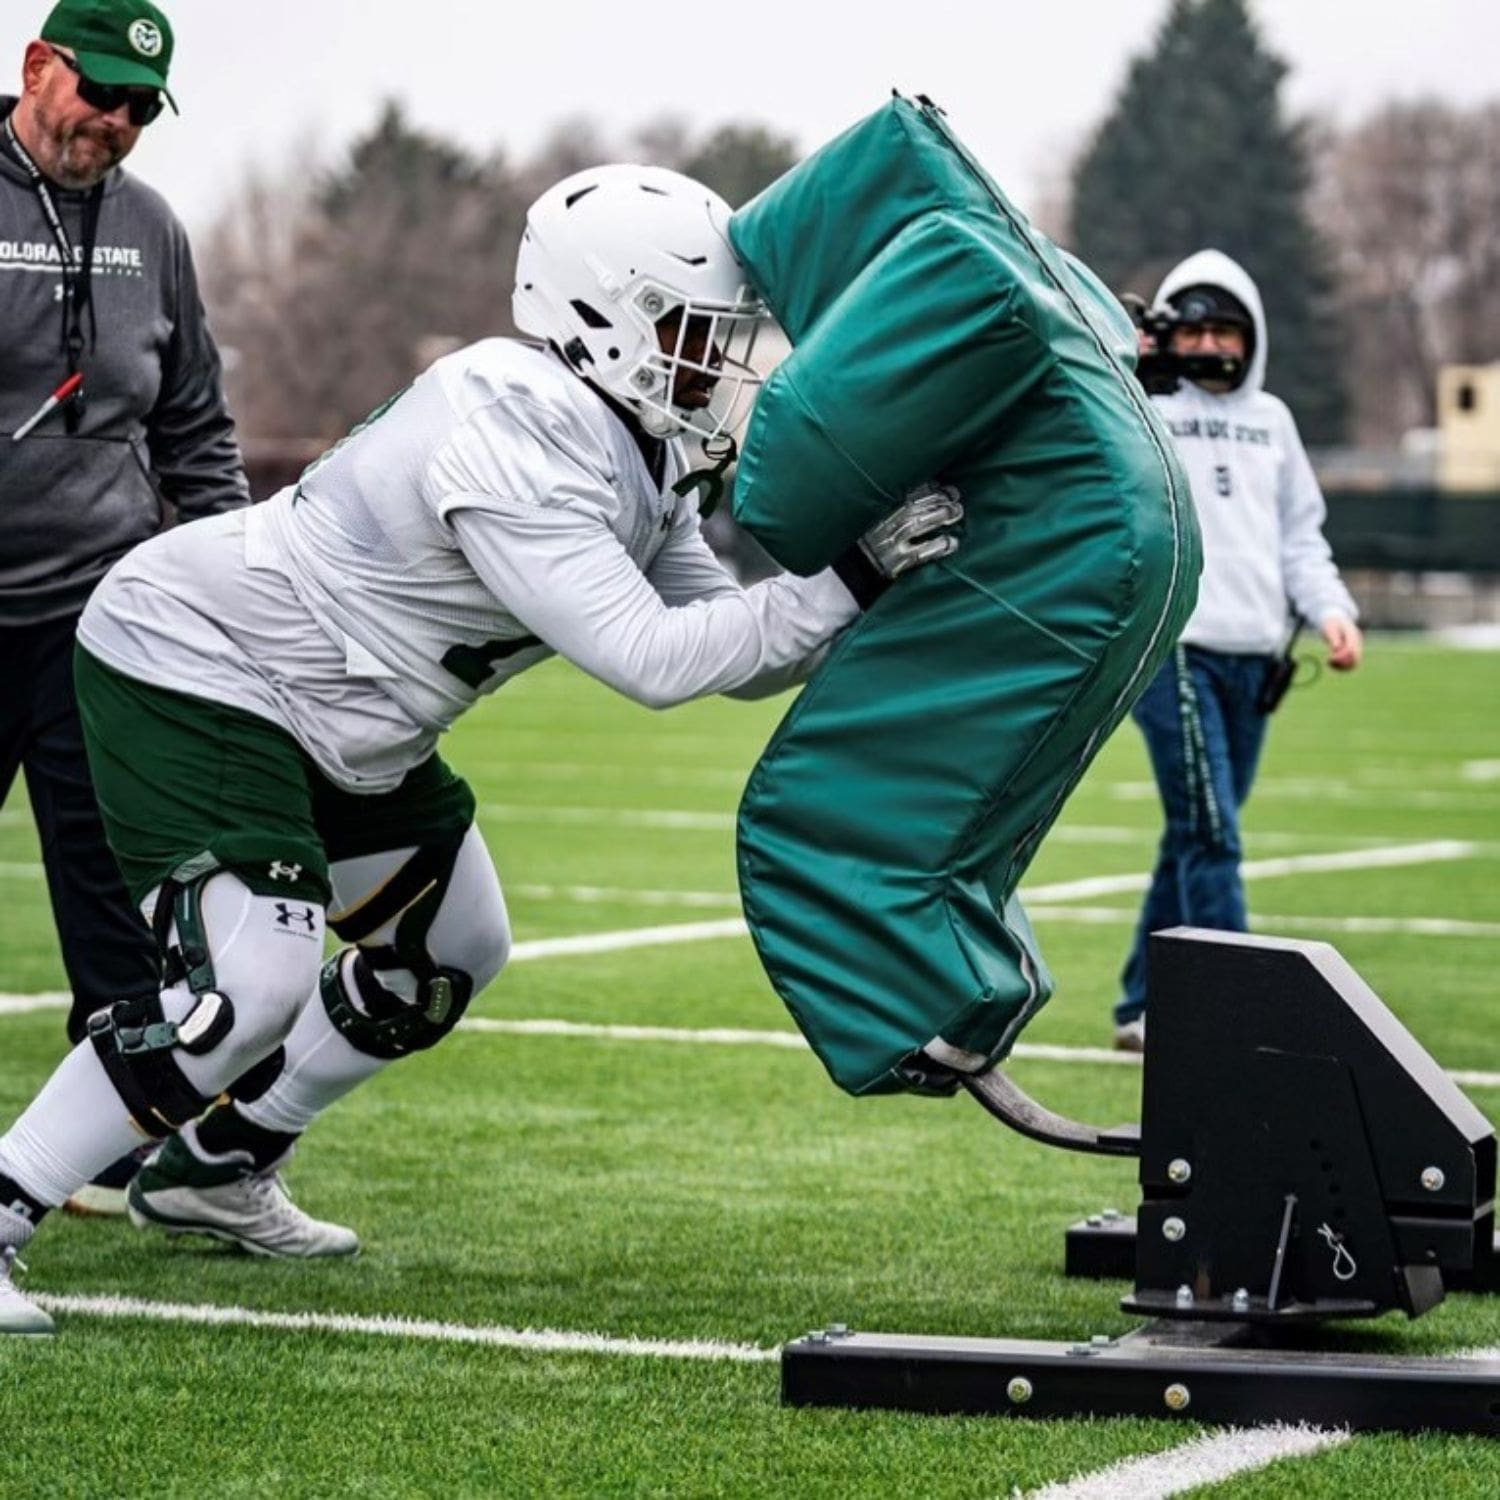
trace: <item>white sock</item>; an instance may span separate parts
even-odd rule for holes
[[[377,1058],[356,1050],[332,1025],[320,995],[314,995],[302,1010],[285,1042],[286,1062],[274,1085],[256,1100],[236,1103],[237,1112],[264,1129],[289,1134],[302,1134],[321,1111],[385,1067],[392,1059]],[[345,967],[353,958],[353,950],[341,954]]]
[[[84,1041],[70,1052],[15,1124],[0,1139],[0,1169],[40,1202],[55,1208],[106,1167],[146,1140],[131,1120],[90,1041]]]

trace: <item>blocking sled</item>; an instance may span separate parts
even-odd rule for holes
[[[1131,1334],[1060,1342],[933,1338],[823,1330],[785,1346],[782,1397],[790,1404],[1040,1416],[1152,1415],[1218,1422],[1301,1421],[1373,1429],[1500,1434],[1500,1361],[1365,1352],[1373,1341],[1327,1324],[1403,1311],[1410,1319],[1428,1312],[1453,1287],[1492,1289],[1498,1284],[1494,1220],[1496,1145],[1492,1127],[1339,954],[1327,944],[1178,929],[1153,936],[1140,1127],[1098,1131],[1050,1116],[1006,1081],[980,1102],[1023,1133],[1058,1148],[1139,1155],[1142,1200],[1135,1219],[1100,1217],[1069,1232],[1070,1267],[1081,1243],[1084,1263],[1127,1271],[1135,1285],[1120,1305],[1148,1320]]]

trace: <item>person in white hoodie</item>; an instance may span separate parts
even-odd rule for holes
[[[1149,933],[1178,924],[1243,932],[1248,920],[1242,882],[1239,813],[1251,789],[1268,722],[1265,687],[1298,618],[1317,630],[1326,644],[1329,666],[1342,671],[1357,667],[1363,648],[1355,604],[1341,579],[1322,530],[1326,505],[1287,405],[1263,389],[1269,337],[1258,287],[1242,267],[1224,253],[1209,248],[1187,258],[1165,277],[1155,307],[1176,317],[1169,353],[1228,357],[1219,376],[1183,381],[1175,392],[1153,398],[1172,433],[1190,481],[1203,535],[1204,564],[1197,605],[1177,646],[1131,712],[1146,740],[1166,819],[1156,865],[1122,977],[1122,996],[1114,1011],[1116,1048],[1142,1051],[1146,1000],[1146,946]]]

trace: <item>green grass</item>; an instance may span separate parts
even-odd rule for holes
[[[1001,1131],[965,1102],[844,1098],[803,1052],[467,1033],[387,1071],[314,1127],[290,1175],[302,1202],[360,1228],[367,1250],[355,1263],[267,1265],[200,1242],[164,1243],[115,1224],[54,1219],[32,1247],[31,1288],[178,1301],[773,1345],[832,1319],[869,1329],[1053,1337],[1125,1330],[1118,1285],[1061,1278],[1061,1229],[1084,1209],[1135,1202],[1130,1166],[1049,1152]],[[516,1352],[373,1337],[69,1318],[51,1344],[0,1343],[0,1494],[29,1495],[1005,1495],[1183,1441],[1193,1424],[1158,1422],[1023,1423],[781,1409],[775,1366]],[[669,828],[622,821],[647,810],[732,815],[739,786],[782,706],[709,703],[653,717],[555,665],[533,673],[470,717],[444,750],[493,812],[482,817],[521,940],[734,914],[733,836],[722,826]],[[1295,694],[1276,722],[1248,824],[1249,858],[1455,837],[1480,845],[1474,857],[1450,863],[1266,879],[1250,891],[1257,910],[1306,916],[1500,918],[1500,782],[1465,780],[1463,763],[1497,755],[1494,658],[1377,641],[1365,671]],[[517,964],[476,1003],[474,1014],[682,1026],[788,1027],[746,940],[738,939]],[[1445,1066],[1500,1070],[1492,987],[1500,940],[1359,933],[1336,943]],[[1233,1496],[1499,1492],[1500,1448],[1480,1440],[1370,1437],[1224,1485]],[[1128,728],[1106,749],[1032,873],[1031,884],[1143,869],[1156,817],[1138,737]],[[1112,896],[1116,924],[1037,923],[1061,988],[1027,1039],[1093,1046],[1105,1041],[1132,898]],[[17,795],[0,818],[0,991],[64,988],[25,805]],[[1408,1352],[1500,1343],[1500,1300],[1457,1296],[1416,1325],[1388,1318],[1356,1335],[1367,1346]],[[1126,1068],[1018,1063],[1021,1083],[1063,1111],[1104,1121],[1133,1114],[1138,1077]],[[0,1116],[20,1109],[62,1052],[60,1013],[0,1017]],[[652,906],[626,898],[631,889],[720,893],[721,906]],[[618,893],[585,903],[537,888],[581,885]]]

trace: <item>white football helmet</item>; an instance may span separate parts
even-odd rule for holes
[[[678,173],[661,168],[617,164],[588,169],[555,184],[530,207],[518,255],[512,317],[520,331],[551,342],[576,371],[632,410],[648,434],[668,438],[686,429],[710,439],[738,425],[760,380],[749,362],[765,306],[748,282],[726,238],[730,206],[712,190]]]

